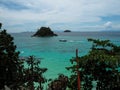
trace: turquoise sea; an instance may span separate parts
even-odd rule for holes
[[[112,41],[110,42],[116,43],[114,44],[120,45],[120,32],[72,32],[68,33],[62,32],[54,32],[58,34],[58,36],[50,37],[30,37],[35,33],[29,32],[25,32],[23,33],[13,33],[12,35],[14,38],[15,45],[17,45],[17,50],[21,52],[20,55],[20,56],[24,57],[32,55],[36,56],[37,58],[41,58],[41,62],[40,66],[48,68],[48,70],[45,74],[45,77],[49,79],[51,78],[55,78],[60,74],[62,73],[69,76],[70,74],[70,72],[65,69],[65,67],[70,66],[70,59],[73,57],[75,57],[75,50],[78,49],[79,51],[79,56],[81,56],[87,54],[90,49],[92,44],[86,40],[89,38],[100,39],[107,39]],[[68,41],[66,42],[62,42],[58,41],[61,39],[65,39]]]

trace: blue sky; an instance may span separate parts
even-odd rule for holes
[[[0,0],[0,22],[4,23],[3,24],[3,28],[7,29],[9,33],[10,32],[18,32],[31,31],[35,31],[42,26],[47,26],[51,27],[53,31],[59,30],[64,31],[65,29],[69,29],[73,31],[91,31],[116,30],[120,30],[120,0]]]

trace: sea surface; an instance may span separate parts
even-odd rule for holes
[[[70,71],[66,70],[65,66],[66,67],[67,67],[71,66],[70,59],[76,55],[75,52],[77,48],[79,52],[79,56],[82,56],[87,54],[91,47],[92,43],[87,41],[88,38],[99,39],[106,40],[110,40],[115,44],[120,45],[120,32],[67,32],[69,33],[61,32],[54,32],[59,35],[58,36],[50,37],[30,37],[35,33],[31,32],[25,32],[21,33],[14,33],[10,34],[14,37],[14,42],[16,46],[17,44],[17,50],[20,51],[20,56],[24,57],[32,55],[37,56],[35,57],[40,58],[41,62],[40,67],[44,67],[49,69],[48,70],[44,75],[47,79],[53,78],[51,79],[57,78],[58,74],[64,74],[69,76],[71,74]],[[64,39],[68,41],[66,42],[60,42],[61,39]]]

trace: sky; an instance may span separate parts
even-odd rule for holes
[[[76,31],[100,31],[115,30],[113,31],[119,30],[120,32],[120,0],[0,0],[0,21],[3,25],[2,29],[3,28],[8,30],[8,32],[18,32],[35,31],[41,27],[43,26],[48,27],[49,27],[54,31],[59,31],[57,30],[63,31],[67,29],[67,30]]]

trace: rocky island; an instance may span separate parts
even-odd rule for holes
[[[42,37],[57,36],[57,34],[56,34],[48,27],[42,27],[39,29],[38,30],[33,36]]]
[[[66,30],[63,32],[72,32],[70,30]]]

